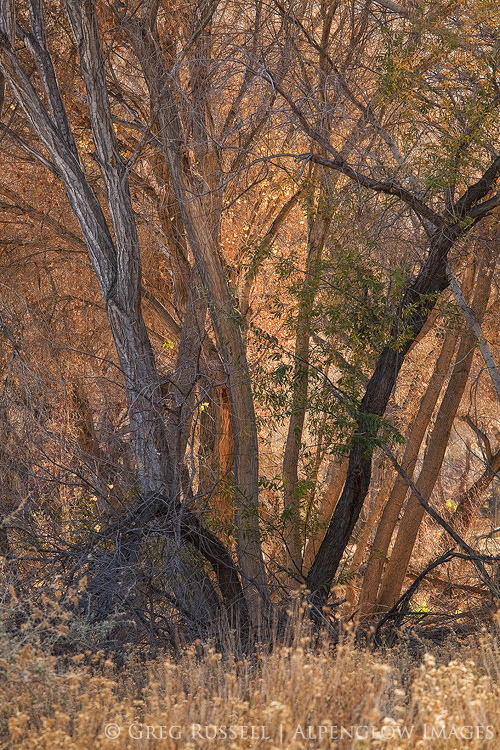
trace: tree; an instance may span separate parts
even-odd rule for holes
[[[70,204],[79,222],[102,293],[125,384],[141,501],[135,512],[134,523],[140,530],[146,522],[160,512],[166,514],[171,534],[177,526],[185,540],[193,544],[209,558],[216,570],[223,594],[229,607],[239,609],[244,620],[240,584],[230,556],[217,539],[207,531],[180,504],[179,472],[173,462],[162,407],[160,381],[141,309],[141,261],[138,235],[130,193],[128,174],[130,167],[122,157],[113,125],[95,3],[65,3],[75,43],[79,51],[81,72],[86,94],[88,112],[98,163],[105,186],[113,236],[97,196],[83,171],[77,147],[58,84],[53,62],[48,49],[42,2],[29,2],[29,31],[22,29],[22,36],[39,76],[44,102],[34,86],[12,44],[13,19],[10,8],[3,8],[1,19],[1,66],[3,74],[47,154],[37,156],[63,184]],[[125,529],[124,538],[125,559],[133,557],[137,549],[137,540]]]
[[[427,103],[427,111],[417,102],[417,109],[434,133],[427,147],[432,151],[448,137],[439,138],[439,117],[446,118],[446,124],[456,123],[457,135],[448,141],[440,164],[441,179],[436,182],[432,202],[423,200],[418,179],[411,173],[410,160],[398,146],[396,137],[383,122],[385,101],[376,112],[373,101],[363,102],[356,96],[328,53],[295,16],[292,9],[287,15],[312,48],[320,50],[329,63],[329,70],[344,100],[360,112],[380,143],[381,175],[370,176],[370,161],[365,172],[349,163],[332,143],[329,135],[319,131],[309,116],[307,101],[303,106],[296,96],[296,84],[282,82],[263,61],[262,72],[287,107],[290,115],[318,150],[299,156],[346,176],[368,191],[399,199],[417,218],[429,239],[425,257],[414,277],[410,278],[400,297],[397,321],[393,327],[386,347],[381,351],[359,407],[357,429],[350,454],[346,481],[326,535],[306,579],[315,601],[324,602],[363,504],[371,479],[371,453],[379,428],[379,418],[383,416],[405,356],[424,324],[438,297],[448,285],[446,265],[450,251],[474,226],[500,203],[500,193],[489,197],[495,186],[500,171],[500,158],[495,155],[492,159],[482,145],[477,107],[478,101],[487,113],[495,113],[497,98],[494,88],[489,82],[478,89],[470,86],[465,77],[460,81],[462,101],[451,109],[445,105],[443,88],[434,84],[434,70],[429,67],[429,58],[435,59],[434,36],[442,38],[447,18],[436,32],[424,22],[417,33],[411,23],[409,29],[403,26],[396,43],[398,54],[403,55],[403,38],[409,38],[412,51],[420,44],[419,63],[412,66],[415,73],[408,76],[394,66],[394,59],[387,63],[384,83],[390,98],[400,90],[406,104],[410,101],[416,80],[425,89],[416,96]],[[472,178],[471,162],[467,164],[465,155],[474,153],[474,148],[483,154],[482,160],[491,159],[479,178]],[[465,63],[464,51],[472,48],[480,65],[474,42],[467,39],[453,56],[461,74]],[[493,51],[483,64],[490,71],[495,65]],[[448,64],[439,60],[444,78],[450,74]],[[390,174],[402,170],[403,181]],[[401,324],[404,320],[405,340],[401,342]]]
[[[25,1],[0,4],[1,140],[0,217],[4,234],[0,249],[8,283],[2,287],[2,362],[6,386],[0,400],[0,421],[9,441],[0,458],[4,495],[1,547],[12,557],[29,531],[38,545],[47,528],[65,550],[58,559],[70,580],[86,567],[96,608],[104,617],[121,601],[144,624],[173,632],[171,612],[193,633],[219,617],[223,599],[232,625],[246,629],[286,601],[296,584],[307,583],[318,615],[352,542],[357,545],[348,576],[360,568],[374,519],[382,512],[375,545],[384,558],[407,490],[399,478],[389,496],[392,469],[377,466],[387,442],[409,435],[402,461],[411,475],[455,347],[455,334],[448,334],[412,432],[404,429],[411,410],[398,407],[403,364],[413,362],[415,388],[424,393],[416,342],[436,335],[435,322],[442,326],[448,285],[454,291],[472,240],[482,249],[477,229],[499,206],[497,34],[479,1],[434,9],[383,2],[309,3],[188,2],[180,6],[160,0]],[[382,562],[369,560],[363,597],[372,605]],[[433,439],[444,452],[458,391]],[[65,511],[42,511],[50,481]],[[31,521],[19,487],[30,486]],[[463,370],[458,382],[464,393],[470,376]],[[81,562],[75,568],[69,551],[78,548]],[[28,316],[38,320],[29,332]]]

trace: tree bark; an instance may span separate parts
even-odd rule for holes
[[[331,460],[327,470],[326,487],[320,502],[317,524],[317,530],[309,539],[306,545],[303,562],[303,569],[305,574],[307,574],[311,566],[324,538],[326,531],[343,488],[346,479],[348,467],[348,457],[337,458]]]
[[[387,467],[387,476],[379,490],[375,499],[375,503],[366,520],[363,524],[359,535],[356,540],[356,549],[354,553],[348,569],[348,575],[353,577],[357,576],[359,569],[362,564],[365,553],[372,531],[382,512],[393,478],[393,474],[391,467]]]
[[[179,207],[189,244],[206,290],[220,350],[224,361],[230,396],[235,448],[235,522],[237,537],[238,558],[246,591],[253,603],[252,610],[257,619],[262,600],[267,598],[267,584],[261,546],[258,509],[258,442],[253,398],[245,348],[242,339],[239,316],[234,308],[217,247],[217,239],[210,230],[210,216],[213,191],[208,191],[208,200],[205,196],[207,185],[197,183],[190,166],[171,75],[161,51],[154,25],[148,28],[132,20],[125,23],[142,68],[153,106],[158,113],[163,146],[177,203]]]
[[[369,615],[375,604],[381,577],[392,535],[408,491],[408,486],[402,477],[398,475],[383,511],[371,549],[371,552],[363,578],[362,589],[359,602],[359,617]],[[421,401],[417,415],[412,425],[401,463],[408,475],[412,477],[422,442],[444,382],[448,374],[456,343],[456,335],[448,332],[444,341],[432,375],[425,393]]]
[[[384,349],[380,355],[359,408],[358,427],[353,439],[346,480],[342,494],[336,507],[327,532],[306,580],[307,586],[312,593],[312,601],[319,606],[327,597],[339,564],[363,505],[371,480],[371,445],[375,438],[378,430],[372,419],[384,415],[387,405],[405,356],[412,342],[421,330],[436,301],[436,295],[444,290],[448,283],[446,275],[446,256],[456,240],[465,230],[457,225],[436,229],[431,241],[427,259],[413,283],[408,286],[402,299],[401,314],[407,313],[409,334],[402,347],[395,344]],[[421,295],[430,295],[426,306],[421,306]],[[393,340],[398,341],[397,327],[392,333]]]
[[[464,331],[458,350],[454,369],[441,403],[425,454],[420,474],[416,486],[418,490],[428,503],[443,461],[454,419],[466,386],[475,350],[475,336],[469,331]],[[390,609],[399,597],[418,532],[425,510],[417,498],[411,495],[400,525],[389,563],[383,577],[377,603],[380,612]],[[488,302],[491,286],[492,268],[491,264],[479,267],[472,307],[478,320],[482,320]]]

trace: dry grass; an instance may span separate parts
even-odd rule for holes
[[[261,748],[403,748],[497,748],[500,741],[500,651],[496,636],[485,634],[459,647],[452,643],[426,654],[418,664],[403,647],[384,654],[356,649],[349,637],[334,650],[326,643],[316,647],[302,624],[297,626],[294,646],[281,646],[240,660],[219,654],[211,645],[198,643],[185,650],[178,661],[166,656],[141,664],[132,656],[120,670],[112,661],[88,652],[60,660],[40,646],[39,615],[16,641],[4,634],[0,639],[0,748],[31,748],[79,750],[98,748]]]

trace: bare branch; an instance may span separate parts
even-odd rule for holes
[[[444,221],[441,216],[424,203],[415,195],[394,181],[380,181],[369,177],[362,174],[350,165],[338,154],[335,160],[328,159],[319,155],[313,155],[310,157],[313,162],[341,172],[362,186],[373,190],[377,192],[397,197],[408,205],[418,216],[431,222],[437,228],[444,226]]]
[[[491,463],[493,459],[493,454],[490,440],[484,431],[480,429],[478,425],[474,422],[472,418],[468,414],[461,418],[472,430],[475,434],[478,439],[478,443],[483,443],[487,461]]]
[[[452,292],[457,303],[467,323],[477,340],[480,350],[495,390],[500,405],[500,373],[493,358],[488,344],[482,333],[481,326],[464,298],[460,285],[448,262],[446,263],[446,271]]]
[[[427,513],[446,531],[460,548],[470,557],[476,568],[481,578],[500,602],[500,591],[497,585],[493,583],[484,566],[484,561],[493,561],[499,558],[482,555],[468,545],[465,541],[425,499],[418,489],[416,485],[396,459],[394,455],[388,447],[382,443],[380,448],[387,456],[396,470],[405,481]]]
[[[455,204],[452,208],[450,218],[457,218],[466,216],[472,207],[485,197],[491,189],[500,173],[500,156],[497,156],[492,163],[479,180],[468,188],[462,196]]]

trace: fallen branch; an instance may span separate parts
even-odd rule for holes
[[[390,620],[394,620],[394,626],[398,627],[408,613],[408,605],[414,595],[417,591],[423,579],[433,570],[437,567],[447,563],[456,558],[472,561],[474,565],[474,560],[471,556],[448,549],[445,553],[436,558],[428,564],[426,568],[418,575],[414,581],[392,607],[379,621],[376,627],[373,639],[375,645],[379,647],[381,643],[378,637],[379,632],[386,622]]]

